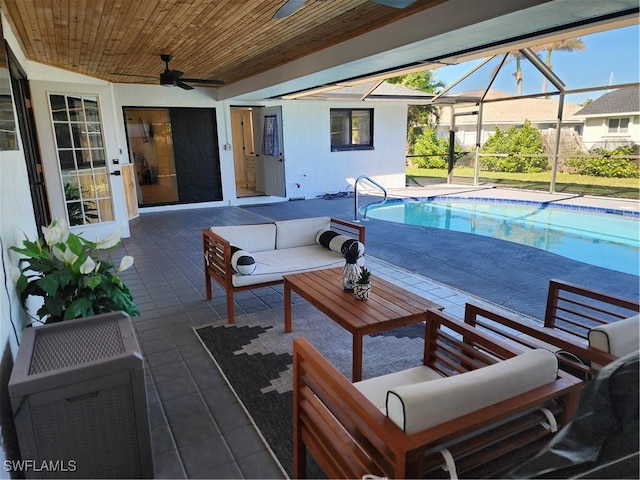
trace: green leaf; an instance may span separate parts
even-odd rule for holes
[[[23,274],[21,274],[18,279],[16,283],[16,289],[17,291],[20,295],[26,290],[28,283],[27,277]]]
[[[64,320],[74,319],[75,318],[88,316],[92,314],[92,301],[84,296],[73,301],[67,308],[64,314],[63,319]]]
[[[76,255],[81,256],[83,250],[82,245],[82,243],[78,236],[72,233],[69,233],[67,241],[68,248]]]
[[[55,296],[58,290],[59,285],[57,280],[54,275],[50,275],[44,277],[37,281],[37,283],[48,295]]]
[[[91,275],[88,280],[87,285],[91,290],[95,290],[97,287],[101,285],[103,281],[103,277],[100,275]]]

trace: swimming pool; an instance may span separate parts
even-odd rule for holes
[[[426,199],[405,199],[391,200],[384,205],[369,207],[367,217],[407,224],[465,232],[514,242],[544,250],[586,263],[634,275],[640,275],[640,218],[633,212],[623,215],[619,212],[609,213],[603,209],[579,210],[574,206],[496,199],[472,199],[445,197],[435,197]]]

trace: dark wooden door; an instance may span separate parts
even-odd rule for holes
[[[199,108],[169,108],[170,115],[175,162],[179,199],[179,203],[190,203],[222,200],[222,184],[221,180],[215,109]]]
[[[48,226],[52,220],[45,188],[44,176],[40,154],[37,144],[37,133],[31,103],[31,96],[28,81],[26,75],[8,46],[0,45],[7,51],[9,71],[11,78],[11,85],[16,107],[17,118],[26,164],[35,220],[40,235],[40,226]]]

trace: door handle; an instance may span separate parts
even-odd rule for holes
[[[110,173],[112,174],[110,175],[117,176],[121,176],[121,171],[115,171]]]

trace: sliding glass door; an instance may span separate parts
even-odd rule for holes
[[[166,108],[124,107],[124,112],[130,161],[135,167],[137,183],[136,187],[139,206],[163,205],[181,203],[192,203],[222,200],[221,178],[216,126],[214,109],[182,108]]]

